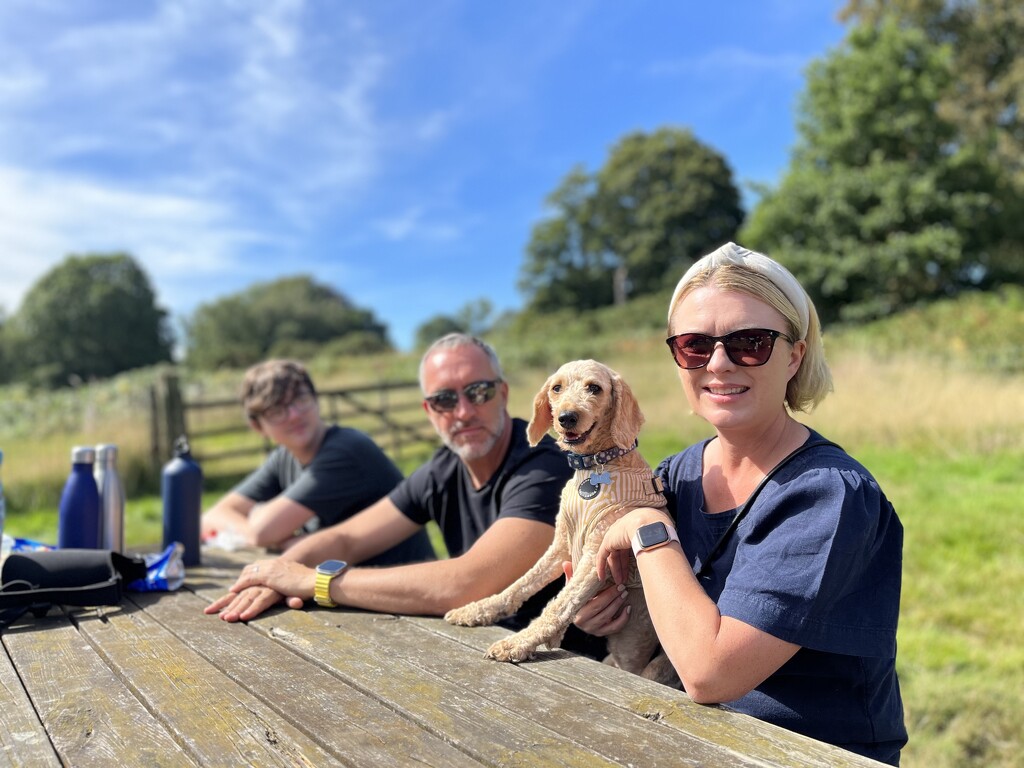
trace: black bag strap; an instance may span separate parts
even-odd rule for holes
[[[124,584],[146,576],[145,558],[124,556],[116,552],[101,550],[55,550],[43,552],[12,553],[4,564],[2,585],[0,591],[0,630],[14,622],[30,608],[40,615],[51,605],[93,606],[120,604]],[[84,584],[78,583],[83,578],[96,579]]]
[[[80,606],[112,605],[120,602],[121,592],[121,576],[116,573],[110,578],[101,582],[76,586],[44,588],[28,588],[18,589],[19,582],[13,582],[11,591],[0,592],[0,608],[27,606],[39,604],[59,604]]]
[[[710,572],[712,563],[721,553],[728,539],[732,535],[751,508],[755,500],[771,478],[782,468],[798,455],[809,449],[822,446],[830,446],[843,450],[837,443],[822,439],[824,440],[810,441],[806,442],[786,456],[767,473],[744,503],[726,530],[714,545],[700,568],[695,574],[698,579],[705,577]]]

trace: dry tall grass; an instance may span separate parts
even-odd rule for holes
[[[1024,450],[1024,375],[992,373],[950,367],[905,355],[876,359],[870,351],[856,346],[843,346],[829,354],[835,388],[812,413],[795,413],[795,418],[816,429],[854,453],[874,446],[918,450],[949,456],[989,454],[994,451]],[[711,433],[708,425],[691,413],[680,387],[677,370],[659,338],[618,347],[602,360],[620,372],[628,381],[646,413],[646,434],[673,433],[682,447]],[[513,411],[528,414],[527,396],[518,386],[513,393]],[[543,374],[515,377],[530,385],[529,398],[543,381]]]

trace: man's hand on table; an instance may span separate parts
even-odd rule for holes
[[[278,559],[262,560],[245,567],[226,595],[212,603],[203,610],[207,614],[219,613],[222,619],[229,622],[251,620],[286,598],[288,607],[301,608],[305,601],[313,597],[315,582],[315,570],[297,562]]]

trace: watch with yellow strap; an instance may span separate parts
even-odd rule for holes
[[[345,561],[331,559],[320,563],[316,568],[316,576],[314,594],[314,599],[317,604],[324,607],[335,607],[338,605],[330,598],[330,583],[336,578],[349,566]]]

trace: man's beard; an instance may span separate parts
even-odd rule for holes
[[[487,455],[494,447],[503,434],[506,424],[506,415],[503,411],[493,432],[485,426],[489,438],[481,442],[466,444],[459,444],[455,443],[450,433],[439,433],[443,443],[463,461],[471,461],[479,459]],[[449,432],[456,432],[468,425],[463,422],[455,422]]]

